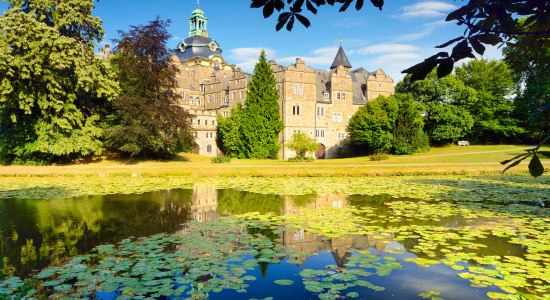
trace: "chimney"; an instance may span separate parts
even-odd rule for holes
[[[107,59],[110,58],[111,55],[110,46],[109,44],[106,44],[105,49],[105,56]]]

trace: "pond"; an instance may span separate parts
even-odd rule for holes
[[[29,293],[29,297],[94,297],[100,299],[164,298],[169,299],[289,299],[509,299],[550,297],[550,220],[546,209],[518,204],[504,206],[484,203],[464,204],[386,196],[342,195],[314,195],[292,196],[259,194],[228,189],[197,188],[193,190],[171,190],[129,195],[110,195],[50,200],[4,199],[0,203],[0,298]]]

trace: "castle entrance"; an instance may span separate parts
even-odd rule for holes
[[[319,144],[316,153],[316,158],[319,159],[325,159],[326,149],[325,145],[323,144]]]
[[[196,154],[200,154],[200,146],[197,144],[194,145],[193,153]]]

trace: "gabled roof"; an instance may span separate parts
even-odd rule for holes
[[[343,66],[347,68],[352,68],[351,64],[348,59],[342,46],[340,46],[340,47],[334,60],[334,61],[331,66],[330,69],[335,69],[339,66]]]

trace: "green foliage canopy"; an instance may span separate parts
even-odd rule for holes
[[[313,138],[304,133],[300,132],[294,134],[291,139],[287,145],[289,149],[296,152],[296,158],[299,160],[304,160],[308,152],[315,152],[318,146],[317,141]]]
[[[80,1],[70,0],[58,5],[57,1],[42,1],[38,2],[16,1],[10,2],[10,8],[0,19],[0,26],[3,30],[0,40],[0,157],[1,163],[46,162],[72,159],[78,157],[101,153],[102,149],[101,137],[103,133],[97,124],[99,119],[97,106],[117,97],[118,87],[113,71],[107,62],[95,58],[92,46],[102,38],[101,20],[90,15],[94,5],[92,0]]]
[[[368,153],[375,153],[388,152],[392,148],[394,137],[392,133],[395,125],[395,121],[398,114],[398,103],[394,96],[386,97],[381,96],[374,100],[367,103],[359,108],[358,112],[350,119],[348,126],[348,130],[350,138],[350,142],[354,147],[361,148]]]
[[[465,86],[472,88],[476,91],[477,101],[467,103],[466,107],[474,119],[474,126],[470,135],[469,139],[483,143],[498,143],[509,141],[525,132],[519,125],[519,121],[511,116],[514,108],[512,94],[513,90],[516,85],[511,72],[506,63],[502,61],[482,59],[470,61],[460,67],[456,68],[456,76],[463,82]]]
[[[227,117],[224,117],[218,114],[217,121],[217,137],[216,141],[219,149],[223,152],[225,156],[232,157],[238,157],[241,152],[240,126],[244,110],[241,104],[239,102],[236,107],[231,110],[231,114]]]
[[[276,85],[276,80],[270,66],[267,62],[265,55],[265,51],[262,51],[258,62],[255,67],[254,72],[248,87],[246,101],[240,125],[240,131],[241,151],[238,156],[243,158],[264,159],[266,158],[277,159],[280,147],[278,140],[279,134],[283,127],[283,123],[280,119],[279,104],[279,95]]]
[[[109,125],[106,136],[106,145],[111,148],[134,157],[171,157],[179,152],[191,149],[193,143],[193,139],[189,123],[189,114],[175,103],[177,98],[174,92],[177,85],[176,76],[178,69],[176,65],[171,62],[171,51],[167,48],[166,43],[171,37],[166,28],[171,22],[157,19],[146,25],[134,26],[127,32],[121,32],[112,62],[118,67],[118,75],[122,91],[120,98],[115,101],[107,117]]]
[[[477,101],[476,91],[469,87],[465,86],[463,82],[456,76],[452,74],[438,80],[437,73],[433,72],[425,80],[414,82],[410,82],[410,76],[405,77],[405,79],[396,86],[396,93],[411,93],[415,100],[424,105],[424,130],[428,135],[432,143],[439,144],[454,142],[469,135],[474,124],[474,119],[467,108],[476,105]]]

